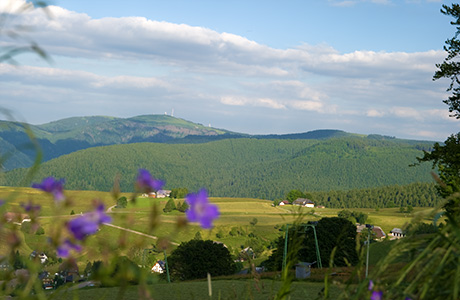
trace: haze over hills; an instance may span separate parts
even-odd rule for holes
[[[230,138],[245,138],[243,137],[286,139],[306,139],[327,138],[337,136],[346,136],[350,134],[337,130],[322,130],[296,134],[256,136],[209,127],[166,115],[146,115],[129,118],[120,118],[100,116],[88,117],[76,117],[64,119],[41,125],[32,125],[15,122],[0,121],[0,144],[1,154],[12,156],[2,164],[5,170],[9,170],[20,167],[30,167],[36,156],[31,141],[24,128],[30,128],[44,153],[43,161],[47,161],[65,154],[92,147],[119,144],[125,144],[143,142],[172,143],[201,143]]]
[[[359,135],[337,130],[320,130],[303,133],[280,135],[249,135],[208,127],[165,115],[148,115],[129,118],[95,117],[70,118],[37,126],[30,126],[44,152],[44,162],[33,180],[38,181],[47,176],[53,176],[66,179],[66,189],[111,191],[115,176],[120,176],[120,186],[123,191],[133,191],[133,184],[138,168],[148,168],[155,177],[167,180],[166,188],[183,187],[193,191],[205,186],[213,196],[248,197],[271,199],[283,197],[289,190],[320,191],[359,189],[394,185],[404,185],[418,182],[425,183],[432,182],[430,164],[414,167],[409,167],[424,150],[429,150],[434,143],[425,141],[404,140],[378,135]],[[0,144],[3,157],[10,157],[2,163],[8,170],[0,181],[0,185],[16,186],[31,184],[22,182],[27,167],[31,165],[35,155],[34,149],[29,147],[31,138],[24,132],[25,124],[2,121],[0,133]]]

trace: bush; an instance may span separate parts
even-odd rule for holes
[[[179,210],[181,212],[185,212],[189,207],[188,203],[185,201],[179,206],[178,206],[177,210]]]
[[[355,222],[359,223],[360,224],[365,224],[367,220],[368,216],[368,215],[361,212],[357,212],[355,211],[351,212],[348,210],[343,210],[338,213],[338,217],[341,218],[346,219],[354,223]]]
[[[45,231],[43,227],[41,226],[39,226],[35,233],[37,235],[41,235],[45,234]]]
[[[170,197],[173,198],[185,198],[185,196],[189,193],[187,188],[174,188],[171,190]]]
[[[353,223],[346,219],[335,217],[323,218],[319,220],[316,226],[316,230],[321,259],[323,266],[328,266],[331,258],[331,253],[337,246],[333,261],[334,266],[347,266],[348,264],[355,265],[358,261],[358,255],[356,249],[356,227]],[[295,264],[297,261],[312,262],[317,261],[314,234],[312,228],[305,228],[306,223],[298,226],[289,227],[288,242],[288,252],[293,254],[291,258]],[[271,270],[281,270],[285,243],[285,237],[283,234],[276,242],[277,248],[264,264]]]
[[[176,209],[175,203],[173,199],[170,199],[166,204],[164,209],[162,210],[167,213],[171,212]]]
[[[229,250],[222,244],[216,243],[210,240],[191,240],[188,242],[182,243],[178,248],[174,250],[168,258],[169,267],[171,278],[174,280],[188,280],[193,279],[206,278],[208,272],[213,276],[229,275],[235,273],[236,267]]]
[[[117,206],[115,207],[120,208],[126,208],[128,203],[127,198],[123,196],[124,197],[120,197],[117,201]]]

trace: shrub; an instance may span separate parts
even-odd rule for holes
[[[45,231],[43,227],[41,226],[39,226],[35,233],[37,235],[41,235],[45,234]]]
[[[120,197],[117,201],[117,206],[115,207],[120,208],[126,208],[128,203],[127,198],[123,196],[124,197]]]
[[[356,249],[356,227],[353,223],[346,219],[335,217],[323,218],[319,220],[316,226],[316,230],[322,264],[324,266],[328,266],[331,258],[331,254],[335,247],[337,247],[333,259],[334,266],[345,266],[349,263],[353,265],[358,262],[358,255]],[[289,227],[288,242],[288,250],[291,251],[293,247],[298,247],[292,257],[295,264],[297,261],[312,262],[317,260],[314,234],[312,228],[305,228],[303,223],[298,226]],[[277,248],[264,264],[271,270],[280,270],[283,262],[283,255],[285,243],[285,237],[283,234],[276,242]]]
[[[185,201],[179,206],[178,206],[177,210],[179,210],[181,212],[185,212],[189,207],[188,203]]]
[[[174,250],[168,258],[169,267],[171,278],[174,280],[185,280],[205,278],[209,272],[212,276],[229,275],[234,273],[236,269],[235,264],[229,251],[223,244],[216,243],[210,240],[191,240],[188,242],[182,243],[178,248]]]
[[[167,213],[169,212],[173,212],[171,211],[176,210],[176,208],[175,203],[173,199],[170,199],[166,204],[164,209],[162,210]]]

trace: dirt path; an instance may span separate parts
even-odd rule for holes
[[[126,228],[108,223],[102,223],[106,226],[112,227],[115,228],[122,230],[139,235],[149,238],[157,240],[158,238],[158,237],[151,235],[146,234],[141,232]],[[173,242],[169,242],[173,245],[177,246],[180,244]]]

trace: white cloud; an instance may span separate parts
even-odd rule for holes
[[[170,111],[172,107],[183,107],[187,113],[198,115],[207,109],[217,116],[242,114],[250,112],[256,123],[267,124],[276,119],[291,120],[294,113],[299,120],[308,120],[313,123],[300,123],[309,129],[334,127],[355,132],[362,130],[382,130],[380,124],[386,125],[384,134],[394,135],[411,122],[431,119],[449,120],[447,109],[443,109],[441,100],[445,98],[445,83],[430,81],[436,65],[444,59],[445,51],[429,51],[416,53],[360,51],[342,54],[327,44],[314,45],[304,44],[288,49],[274,49],[238,35],[185,24],[176,24],[135,17],[94,19],[85,14],[77,13],[58,7],[50,7],[54,17],[51,21],[40,11],[20,15],[19,21],[40,29],[32,33],[32,37],[54,57],[57,63],[49,67],[41,67],[0,65],[0,106],[27,98],[29,107],[35,107],[33,103],[56,103],[65,98],[66,106],[61,108],[55,105],[51,109],[53,117],[77,111],[84,115],[97,114],[108,115],[118,107],[120,114]],[[364,124],[363,120],[381,123]],[[343,5],[354,1],[341,1]],[[33,118],[39,114],[32,110]],[[416,130],[406,133],[416,135]],[[115,62],[122,62],[118,69]],[[72,65],[65,65],[69,61],[74,61]],[[260,130],[269,130],[261,125]]]
[[[260,107],[265,107],[275,109],[285,109],[286,107],[285,105],[273,99],[265,98],[250,98],[238,96],[222,96],[220,102],[227,105],[238,106],[247,106],[245,105]]]
[[[385,115],[382,111],[380,111],[373,109],[371,109],[367,111],[366,115],[369,117],[381,117]]]
[[[290,107],[291,106],[296,109],[311,111],[322,112],[323,110],[323,103],[315,101],[294,101],[290,103]]]
[[[390,112],[397,116],[397,117],[404,118],[409,118],[418,120],[422,120],[422,117],[421,112],[411,107],[394,107],[390,109]]]

